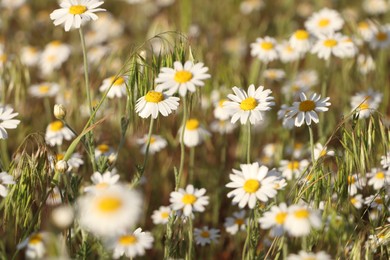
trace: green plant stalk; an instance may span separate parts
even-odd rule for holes
[[[191,22],[192,11],[192,7],[191,6],[192,0],[181,0],[180,3],[180,11],[181,17],[180,15],[181,30],[182,32],[187,33],[189,30],[189,26]]]
[[[191,217],[192,216],[188,217],[188,222],[189,226],[188,233],[188,251],[186,256],[187,257],[185,258],[189,260],[194,259],[193,256],[193,222]]]
[[[7,141],[5,140],[1,140],[3,141],[0,141],[1,150],[0,163],[1,170],[7,171],[10,163],[10,161],[7,149]]]
[[[193,183],[194,179],[194,170],[195,154],[195,147],[191,147],[190,150],[190,156],[189,160],[190,158],[189,165],[189,183]]]
[[[315,163],[314,148],[314,142],[313,133],[312,126],[310,125],[308,125],[309,133],[310,142],[311,154],[311,158],[313,166],[313,168]]]
[[[187,98],[186,95],[183,99],[183,116],[181,129],[180,142],[181,153],[179,170],[178,175],[178,177],[175,186],[175,190],[177,191],[180,185],[182,175],[184,166],[185,157],[185,153],[184,136],[187,119],[187,106],[186,102]]]
[[[252,223],[255,221],[254,216],[255,215],[254,210],[256,209],[251,209],[249,215],[247,226],[247,233],[246,238],[243,249],[242,254],[242,260],[252,259],[256,259],[254,258],[255,256],[256,248],[253,248],[253,246],[251,242],[252,232]]]
[[[151,117],[149,128],[147,139],[147,145],[146,147],[144,160],[142,168],[141,177],[145,170],[148,158],[150,145],[152,134],[153,129],[154,121],[153,117]]]
[[[50,122],[52,121],[52,118],[51,113],[52,109],[50,105],[50,102],[49,97],[45,97],[44,100],[44,106],[46,117],[49,123]]]
[[[247,125],[247,155],[246,153],[247,157],[247,164],[250,164],[251,158],[251,125],[249,120],[248,118]]]

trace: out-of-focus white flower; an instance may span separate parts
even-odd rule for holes
[[[276,49],[277,43],[275,39],[271,37],[267,36],[263,38],[260,38],[260,37],[256,39],[256,42],[250,44],[251,50],[251,54],[252,56],[257,58],[261,61],[265,63],[267,63],[277,59],[278,57],[278,53]]]
[[[197,228],[194,229],[194,235],[195,241],[197,245],[205,246],[206,244],[210,244],[213,242],[217,241],[220,236],[220,230],[218,229],[210,228],[207,226],[205,226],[199,229]]]
[[[188,147],[194,147],[202,143],[204,139],[210,136],[211,135],[207,130],[202,127],[197,119],[192,118],[187,120],[185,127],[183,140],[184,144]],[[181,141],[181,136],[182,132],[182,128],[183,127],[179,128],[179,137]]]
[[[312,34],[317,36],[321,35],[325,35],[333,33],[339,30],[344,26],[344,22],[340,14],[335,10],[333,10],[328,8],[324,8],[319,11],[314,13],[309,17],[305,23],[305,28]]]

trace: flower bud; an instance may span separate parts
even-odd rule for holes
[[[54,109],[54,115],[57,119],[61,120],[65,118],[66,114],[66,111],[65,107],[61,104],[55,104]]]
[[[64,160],[60,160],[56,163],[55,168],[55,170],[59,172],[60,173],[65,173],[67,171],[68,167],[68,163]]]

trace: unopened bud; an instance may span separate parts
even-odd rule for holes
[[[68,167],[68,163],[64,160],[60,160],[56,163],[55,167],[56,171],[58,171],[60,173],[65,173],[67,171]]]
[[[115,153],[111,153],[108,157],[108,161],[110,165],[114,164],[117,158],[117,154]]]
[[[55,104],[54,109],[54,115],[57,119],[61,120],[65,118],[66,114],[66,111],[65,107],[61,104]]]

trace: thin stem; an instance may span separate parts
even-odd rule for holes
[[[312,163],[314,166],[315,161],[314,150],[314,142],[313,135],[312,126],[310,125],[308,127],[309,129],[310,143],[311,151],[311,155]]]
[[[248,119],[247,124],[247,164],[250,164],[251,158],[250,160],[251,148],[251,125]]]
[[[193,227],[193,222],[191,217],[189,217],[188,220],[189,225],[188,236],[188,250],[187,254],[186,259],[193,259]]]
[[[187,105],[186,103],[187,97],[184,97],[183,100],[183,116],[181,129],[180,142],[181,152],[180,163],[177,181],[176,183],[175,190],[177,191],[180,185],[180,183],[183,171],[185,158],[185,149],[184,140],[185,128],[187,120]]]
[[[191,147],[190,150],[190,154],[189,171],[189,183],[193,183],[194,179],[194,170],[195,154],[195,147]]]
[[[0,155],[0,170],[8,171],[8,166],[9,168],[10,161],[7,148],[7,141],[5,140],[0,140],[1,151]]]
[[[49,97],[45,97],[44,100],[44,106],[45,112],[48,122],[51,122],[52,118],[51,113],[52,109],[50,105],[50,102]]]
[[[151,119],[148,133],[147,140],[147,146],[146,146],[144,162],[142,168],[142,174],[144,173],[148,158],[150,145],[152,134],[154,122],[154,120],[152,116]]]

